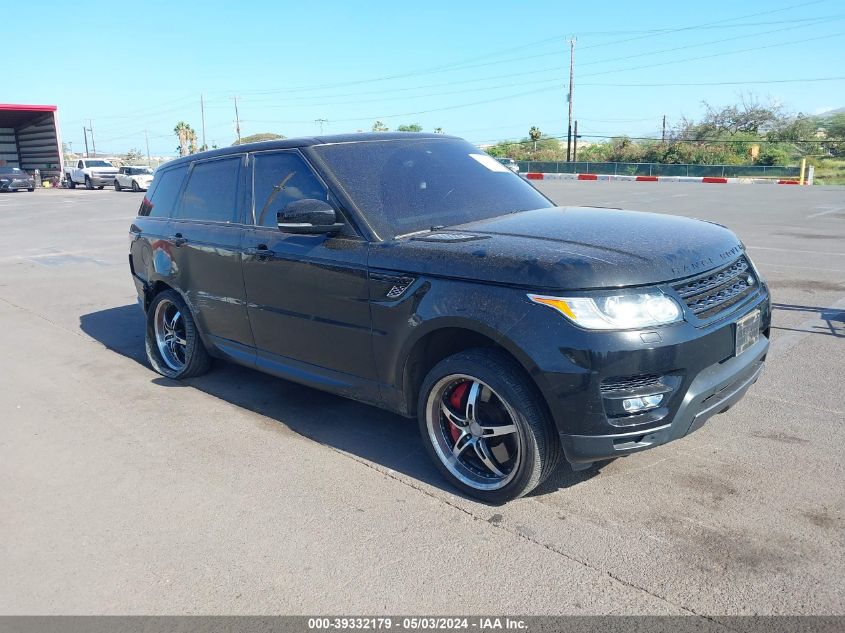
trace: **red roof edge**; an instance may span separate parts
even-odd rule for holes
[[[4,104],[0,103],[0,111],[16,110],[29,111],[56,111],[58,106],[52,105],[35,105],[13,104]]]

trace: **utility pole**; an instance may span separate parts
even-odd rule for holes
[[[573,145],[572,158],[572,162],[577,162],[577,148],[579,135],[578,134],[578,123],[577,119],[574,123]]]
[[[328,121],[328,120],[324,118],[319,118],[314,121],[319,125],[320,129],[320,133],[322,136],[324,124],[329,122]]]
[[[85,155],[87,159],[89,156],[88,144],[87,133],[87,127],[83,126],[83,130],[85,141]]]
[[[568,103],[567,154],[567,163],[572,160],[571,152],[572,140],[572,134],[573,98],[574,66],[574,53],[576,41],[576,37],[572,37],[569,41],[570,45],[570,67],[569,80]]]
[[[662,124],[662,143],[665,143],[666,139],[666,115],[663,115]]]
[[[96,158],[96,147],[93,129],[92,120],[88,118],[88,130],[91,135],[92,149],[93,157]]]
[[[148,167],[151,167],[151,163],[150,152],[149,147],[148,132],[147,130],[144,130],[146,144],[146,148],[148,160]]]
[[[240,123],[238,109],[238,101],[239,97],[237,96],[230,97],[234,100],[235,111],[236,117],[236,131],[238,143],[239,145],[241,142]]]
[[[201,95],[201,109],[202,131],[202,146],[203,150],[207,150],[206,139],[205,123],[204,108],[204,100],[202,92]]]

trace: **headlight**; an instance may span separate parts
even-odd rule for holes
[[[586,297],[559,297],[529,294],[529,299],[536,303],[548,306],[556,310],[578,326],[588,329],[615,330],[640,328],[668,324],[682,320],[682,310],[676,301],[660,292],[641,293],[590,298]]]

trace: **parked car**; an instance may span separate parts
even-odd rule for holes
[[[35,190],[35,181],[33,177],[26,172],[16,167],[4,166],[0,166],[0,191],[7,192],[25,189],[31,192]]]
[[[515,173],[519,173],[519,166],[517,162],[511,158],[503,157],[501,158],[496,158],[496,160],[509,169]]]
[[[681,217],[598,208],[558,207],[526,181],[464,140],[443,135],[380,133],[283,140],[230,147],[181,158],[160,167],[130,229],[130,269],[146,319],[146,353],[154,370],[176,380],[203,374],[216,357],[417,418],[424,443],[438,469],[458,488],[487,502],[500,503],[531,491],[551,473],[562,455],[576,468],[654,447],[690,433],[737,402],[761,373],[769,345],[770,305],[768,288],[736,235],[721,225]]]
[[[136,192],[147,190],[153,178],[153,170],[145,166],[123,166],[118,169],[118,173],[114,176],[114,186],[115,190],[119,191],[124,188],[128,188]]]
[[[78,160],[75,166],[65,166],[64,173],[66,182],[69,188],[73,189],[79,184],[84,186],[88,189],[103,189],[105,185],[113,185],[118,170],[112,163],[107,160],[101,159],[83,158]]]

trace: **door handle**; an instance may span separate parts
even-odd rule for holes
[[[175,246],[179,247],[187,243],[187,239],[183,237],[182,233],[177,233],[169,239]]]
[[[251,256],[260,261],[266,261],[273,258],[275,254],[274,251],[268,249],[265,244],[260,244],[256,247],[252,248],[246,248],[246,254]]]

